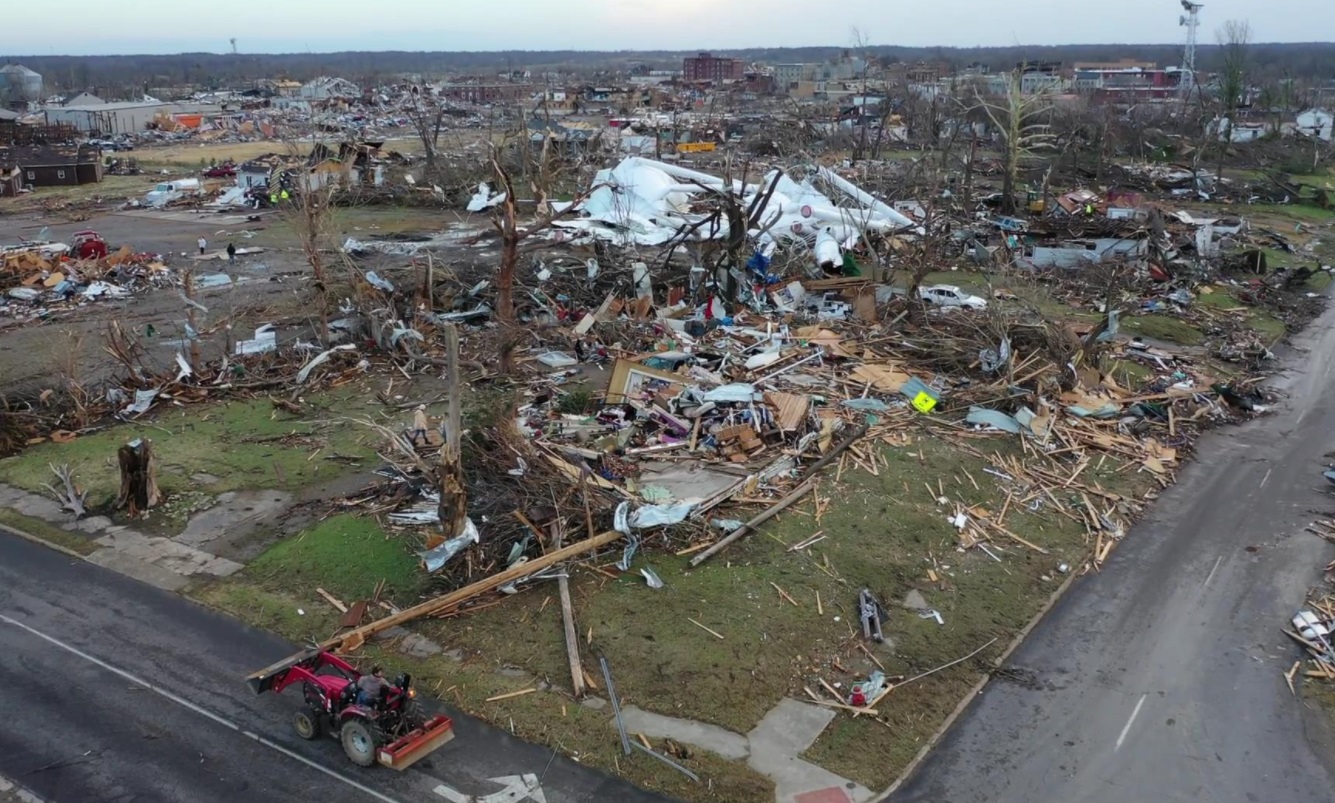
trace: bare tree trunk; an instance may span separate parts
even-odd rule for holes
[[[448,407],[446,429],[439,455],[439,497],[438,514],[447,539],[462,535],[466,527],[467,511],[467,492],[464,484],[461,454],[461,407],[458,352],[459,344],[457,329],[453,324],[447,324],[444,331],[447,355]]]
[[[499,320],[504,324],[513,325],[516,321],[513,292],[515,273],[519,259],[518,246],[518,239],[512,219],[502,235],[502,244],[500,262],[497,275],[497,312]]]
[[[303,254],[311,268],[315,295],[315,305],[319,320],[316,336],[322,346],[327,349],[330,344],[328,324],[330,307],[327,268],[322,250],[332,189],[314,190],[308,187],[297,187],[296,207],[290,218],[298,234]]]
[[[186,335],[189,341],[190,363],[192,369],[197,375],[202,367],[198,335],[199,327],[197,319],[197,304],[187,302],[186,307],[188,325],[191,331]],[[188,302],[195,302],[193,275],[193,268],[187,268],[182,277],[182,291]]]
[[[121,477],[121,488],[116,504],[117,509],[126,508],[128,517],[136,517],[161,503],[162,495],[156,483],[156,467],[152,447],[152,441],[148,439],[138,439],[122,446],[118,451],[118,459]]]
[[[968,156],[965,167],[963,194],[964,211],[967,216],[972,208],[974,163],[977,153],[977,135],[975,127],[970,123],[971,135]]]

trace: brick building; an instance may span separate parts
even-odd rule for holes
[[[717,57],[707,52],[701,52],[694,56],[683,59],[683,79],[688,82],[709,81],[720,83],[725,81],[742,80],[745,74],[745,65],[742,60],[729,57]]]

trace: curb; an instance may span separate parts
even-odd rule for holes
[[[49,541],[8,524],[0,524],[0,530],[13,534],[25,540],[45,547],[65,555],[82,561],[87,559],[87,556],[59,544]],[[0,791],[3,791],[3,779],[0,779]]]
[[[990,682],[992,675],[988,673],[984,675],[962,699],[890,786],[883,792],[871,799],[868,803],[883,803],[907,780],[958,719]],[[998,669],[1021,644],[1081,575],[1073,572],[1052,594],[1036,614],[1016,635],[1001,655],[992,662]]]
[[[40,797],[2,776],[0,776],[0,794],[11,794],[22,803],[46,803]]]

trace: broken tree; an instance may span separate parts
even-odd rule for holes
[[[146,512],[162,502],[162,494],[156,483],[156,469],[151,439],[140,438],[123,445],[118,451],[118,456],[121,478],[121,487],[116,504],[117,509],[126,509],[129,516],[133,517]]]
[[[455,538],[463,534],[467,525],[467,494],[464,482],[461,455],[461,407],[458,356],[459,343],[457,329],[452,323],[444,327],[447,353],[448,397],[448,411],[443,442],[439,452],[439,501],[438,514],[447,539]]]

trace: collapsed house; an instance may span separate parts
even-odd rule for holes
[[[834,259],[839,246],[871,232],[885,235],[920,229],[915,222],[827,168],[815,167],[799,180],[778,169],[770,170],[758,184],[730,182],[692,169],[632,156],[610,169],[598,171],[587,198],[575,203],[574,215],[555,223],[556,227],[620,246],[661,246],[676,241],[726,240],[731,236],[729,220],[698,207],[710,195],[731,194],[748,209],[750,224],[746,234],[763,248],[772,244],[803,245],[813,248],[819,257]]]

